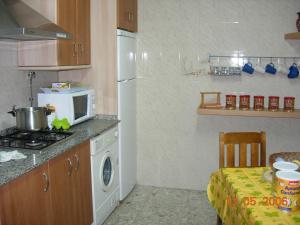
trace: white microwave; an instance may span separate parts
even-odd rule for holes
[[[48,104],[55,107],[55,111],[56,115],[59,119],[67,118],[70,124],[73,125],[82,122],[95,116],[95,94],[94,90],[86,90],[84,91],[80,91],[72,93],[38,93],[38,106],[41,107],[48,105]]]

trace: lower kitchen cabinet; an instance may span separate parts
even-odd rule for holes
[[[53,224],[62,225],[70,225],[77,224],[75,218],[76,216],[74,203],[72,189],[75,188],[74,181],[72,174],[73,170],[73,166],[72,155],[73,151],[70,152],[68,151],[54,159],[49,161],[49,171],[51,179],[51,188],[53,215]]]
[[[75,187],[73,195],[76,200],[75,206],[77,206],[76,211],[77,209],[77,224],[84,224],[84,225],[88,224],[92,224],[93,220],[92,201],[91,173],[90,152],[90,147],[89,143],[83,143],[75,147],[74,150],[73,158],[76,163],[76,166],[74,172]]]
[[[54,159],[49,162],[49,172],[51,177],[52,191],[52,205],[54,217],[53,224],[60,225],[90,225],[92,222],[92,207],[91,184],[90,154],[89,147],[89,142],[86,142],[76,146],[72,150],[65,153]]]
[[[51,196],[49,183],[48,164],[45,164],[20,177],[13,181],[0,188],[0,225],[51,225],[52,214],[51,205]]]
[[[90,157],[90,151],[89,140],[74,147],[68,151],[53,159],[41,166],[9,183],[0,188],[0,225],[90,225],[92,222],[92,203],[91,180]]]

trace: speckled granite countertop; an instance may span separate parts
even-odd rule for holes
[[[0,163],[0,186],[5,184],[10,181],[20,176],[38,166],[57,156],[66,151],[74,146],[83,142],[102,133],[107,130],[113,127],[118,123],[118,119],[108,118],[110,119],[97,118],[84,122],[71,128],[70,131],[75,133],[69,137],[46,148],[40,151],[17,149],[0,148],[0,151],[10,151],[17,150],[21,152],[27,156],[27,158],[19,160],[14,160],[7,162]]]

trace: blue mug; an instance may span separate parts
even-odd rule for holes
[[[293,78],[297,78],[299,75],[299,70],[296,63],[293,63],[290,67],[289,69],[288,78],[293,79]]]
[[[274,66],[274,64],[272,63],[268,64],[267,64],[265,68],[265,72],[267,73],[274,74],[272,75],[276,74],[277,70]]]
[[[249,63],[247,63],[243,66],[242,71],[247,73],[252,74],[254,73],[254,68],[253,68],[251,63],[247,62]]]

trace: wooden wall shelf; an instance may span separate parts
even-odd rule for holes
[[[227,116],[233,116],[252,117],[261,117],[280,118],[296,118],[300,119],[300,110],[298,109],[297,109],[293,112],[285,112],[281,110],[277,112],[273,112],[265,110],[266,111],[255,111],[252,109],[247,111],[239,110],[240,109],[232,110],[228,110],[223,108],[221,109],[210,109],[198,108],[197,112],[201,115],[208,115]]]
[[[289,33],[285,34],[284,38],[286,39],[284,40],[300,40],[300,32],[297,32],[293,33]]]

